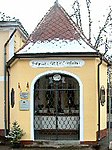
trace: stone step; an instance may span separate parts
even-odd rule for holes
[[[41,148],[47,148],[60,149],[60,148],[63,149],[61,148],[68,149],[80,149],[89,150],[93,150],[92,146],[88,145],[84,145],[79,143],[80,142],[72,141],[63,140],[61,141],[54,141],[50,140],[52,141],[48,141],[44,140],[46,141],[34,141],[33,144],[24,146],[26,147],[33,148],[38,148],[36,147]]]

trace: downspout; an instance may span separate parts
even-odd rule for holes
[[[8,90],[7,95],[8,93],[8,133],[10,130],[10,89],[9,91],[10,85],[10,77],[9,68],[7,68],[8,78]]]
[[[4,45],[4,133],[6,137],[7,133],[7,114],[6,101],[6,79],[7,71],[6,68],[7,70],[6,61],[6,56],[7,52],[6,54],[6,48],[8,44],[12,38],[15,33],[17,29],[15,29],[12,34],[11,34],[9,38]]]
[[[102,63],[102,54],[100,57],[100,61],[97,68],[97,76],[98,80],[97,78],[98,84],[98,134],[97,139],[99,143],[100,139],[100,67]]]

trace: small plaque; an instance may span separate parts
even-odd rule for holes
[[[30,107],[30,104],[28,100],[20,100],[20,110],[23,111],[28,111]]]
[[[61,76],[59,74],[55,74],[53,77],[54,81],[60,81],[61,80]]]
[[[27,92],[20,92],[20,98],[23,99],[28,99],[28,97],[29,93]]]

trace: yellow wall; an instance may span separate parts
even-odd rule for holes
[[[15,52],[21,48],[25,43],[25,41],[26,41],[20,33],[21,32],[17,31],[14,37],[14,50]]]
[[[3,83],[4,79],[4,75],[3,77],[4,73],[4,52],[3,54],[4,50],[4,45],[6,41],[9,36],[9,33],[6,31],[0,31],[0,129],[4,129],[4,81]]]
[[[7,28],[7,29],[0,30],[0,129],[4,129],[4,45],[9,38],[11,34],[13,31],[14,30],[11,30]],[[17,49],[20,48],[22,46],[25,40],[24,35],[23,37],[21,33],[20,35],[20,31],[19,33],[18,29],[14,36],[14,41],[16,41],[15,51],[19,50]],[[9,47],[10,41],[9,44],[7,46],[7,60],[9,57]]]
[[[100,88],[102,85],[106,85],[104,86],[105,88],[106,96],[105,101],[106,99],[105,103],[105,106],[107,106],[107,68],[105,64],[102,66],[101,67],[101,72],[100,77],[101,79],[100,84]],[[105,123],[106,121],[107,123],[107,107],[102,107],[102,104],[101,106],[101,110],[100,108],[101,112],[101,120],[100,118],[101,124],[101,130],[105,129],[106,128]]]
[[[31,116],[31,112],[29,111],[20,111],[19,108],[19,102],[20,98],[19,95],[20,91],[18,88],[17,84],[20,82],[22,91],[26,90],[26,82],[29,82],[30,87],[34,78],[40,74],[50,70],[61,70],[69,72],[74,74],[79,77],[83,85],[83,89],[84,111],[84,141],[96,141],[97,137],[96,138],[96,133],[98,129],[98,125],[97,127],[98,121],[98,114],[97,110],[98,106],[97,85],[97,64],[100,62],[96,59],[81,58],[85,61],[85,65],[83,67],[79,68],[68,68],[70,67],[62,68],[33,68],[29,65],[29,61],[31,60],[21,60],[17,61],[14,65],[13,64],[10,71],[11,77],[10,75],[11,84],[10,88],[14,88],[16,92],[16,94],[15,99],[16,103],[14,108],[11,108],[11,122],[17,120],[26,133],[26,135],[24,137],[25,140],[30,140],[30,133],[31,125],[30,127],[31,121],[30,122]],[[101,108],[101,129],[105,129],[106,127],[106,105],[102,107]],[[105,89],[107,85],[106,76],[106,65],[104,64],[101,69],[103,76],[101,76],[101,85],[102,83],[105,87]],[[29,100],[30,102],[31,96],[31,95],[30,95]],[[31,90],[30,88],[29,91]]]
[[[7,31],[0,31],[0,67],[1,65],[0,70],[0,76],[1,76],[5,75],[3,74],[4,70],[4,66],[3,68],[4,64],[4,45],[7,40],[8,40],[9,36],[9,32]]]

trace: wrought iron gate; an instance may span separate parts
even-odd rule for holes
[[[35,86],[34,97],[34,138],[37,139],[45,139],[49,140],[53,139],[60,140],[70,139],[79,140],[80,131],[79,106],[79,86],[76,80],[75,79],[68,76],[62,76],[61,74],[60,80],[58,79],[54,81],[53,78],[54,75],[50,75],[44,77],[36,82]],[[68,83],[67,81],[72,81]],[[77,100],[74,99],[77,98]]]

